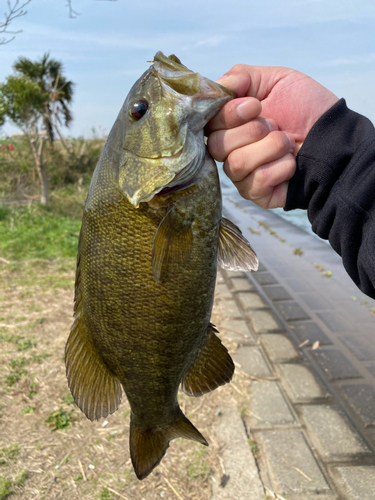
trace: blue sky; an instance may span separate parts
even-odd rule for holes
[[[9,44],[0,46],[0,83],[12,72],[12,64],[21,55],[35,60],[48,50],[52,57],[63,62],[66,76],[76,84],[73,106],[74,121],[66,135],[90,136],[92,128],[108,133],[132,84],[148,67],[148,62],[159,49],[168,54],[175,53],[188,67],[214,80],[237,63],[286,66],[297,69],[311,76],[329,88],[340,97],[345,97],[350,108],[367,116],[375,123],[375,1],[370,0],[233,0],[222,2],[211,0],[120,0],[114,1],[72,0],[73,7],[80,15],[73,19],[69,18],[65,0],[32,0],[27,9],[27,15],[14,21],[12,28],[24,30]],[[8,133],[17,132],[15,128],[7,124],[2,129]],[[6,0],[1,0],[2,11],[6,11]]]

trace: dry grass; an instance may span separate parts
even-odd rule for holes
[[[0,261],[0,500],[12,492],[11,499],[113,499],[144,500],[163,499],[203,500],[211,497],[212,474],[221,475],[219,449],[213,430],[217,415],[217,410],[225,400],[235,398],[241,408],[248,397],[249,380],[241,373],[235,375],[234,383],[221,388],[201,398],[190,398],[181,393],[179,397],[183,411],[210,442],[209,448],[181,439],[173,441],[162,463],[142,482],[138,481],[133,471],[129,455],[129,406],[125,398],[117,412],[103,421],[91,423],[72,402],[66,380],[63,356],[65,344],[72,320],[74,261],[47,262],[37,261],[13,266]],[[212,320],[220,327],[220,318],[216,315]],[[225,342],[230,349],[237,347],[232,343]]]

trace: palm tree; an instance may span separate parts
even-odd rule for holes
[[[39,61],[34,62],[27,58],[21,57],[14,63],[13,67],[18,74],[25,76],[37,83],[42,91],[45,95],[45,101],[43,115],[43,123],[50,145],[53,146],[53,142],[55,138],[55,132],[58,134],[64,147],[71,152],[69,147],[60,131],[59,125],[69,126],[72,120],[72,115],[68,105],[72,102],[73,94],[73,83],[67,80],[62,74],[63,70],[62,63],[54,59],[50,58],[49,53],[45,53]]]

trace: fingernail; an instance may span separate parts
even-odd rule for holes
[[[225,74],[216,80],[216,82],[221,82],[219,81],[224,80],[228,78],[228,76],[231,76],[227,74],[229,73],[225,73]]]
[[[270,132],[278,130],[278,126],[274,119],[267,119],[265,120],[269,128]]]

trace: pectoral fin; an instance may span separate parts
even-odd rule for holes
[[[66,345],[66,372],[70,389],[75,401],[77,405],[91,421],[100,419],[114,412],[118,407],[121,401],[122,393],[122,388],[118,379],[109,371],[96,347],[95,346],[82,317],[79,314],[74,323]]]
[[[152,253],[152,269],[155,280],[158,282],[166,276],[171,267],[179,266],[185,263],[190,256],[192,241],[191,219],[186,219],[173,208],[167,214],[161,222],[155,236]]]
[[[206,342],[199,352],[197,357],[184,378],[181,385],[182,390],[188,395],[197,397],[213,390],[220,386],[230,382],[234,372],[234,364],[227,350],[216,335],[217,330],[211,323],[208,328]]]
[[[257,271],[259,263],[257,256],[247,240],[244,237],[238,227],[226,218],[222,218],[219,232],[218,261],[219,265],[224,269],[235,271]]]

